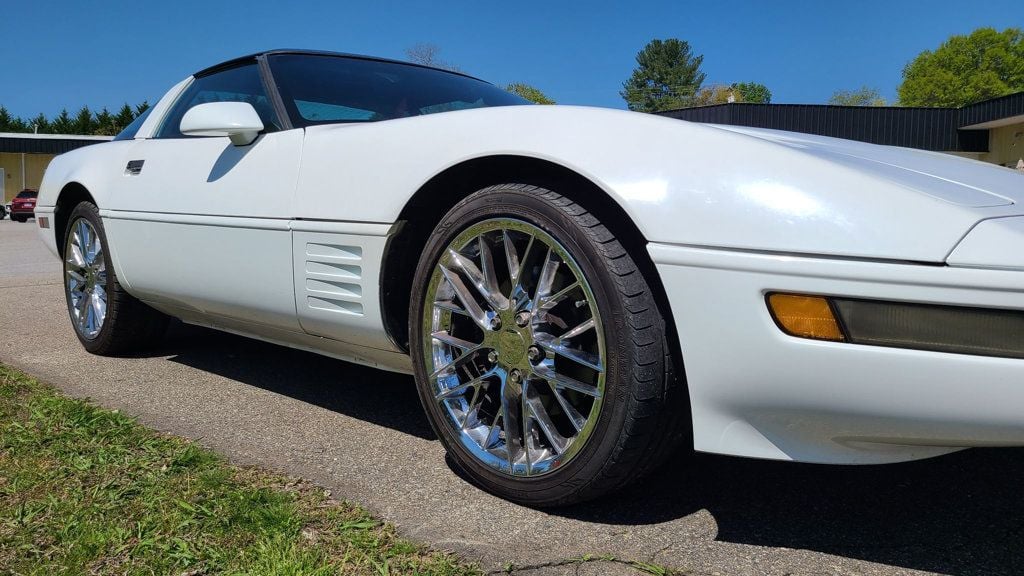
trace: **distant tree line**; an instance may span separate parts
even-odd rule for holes
[[[94,113],[88,106],[84,106],[73,116],[65,108],[56,116],[48,118],[42,113],[32,118],[25,119],[11,115],[5,106],[0,106],[0,132],[54,134],[105,135],[116,135],[150,107],[147,101],[133,107],[126,103],[116,113],[112,113],[106,108]]]

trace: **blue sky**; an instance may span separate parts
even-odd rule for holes
[[[901,1],[690,2],[661,0],[628,3],[597,0],[586,2],[507,2],[471,1],[395,2],[384,0],[353,2],[192,1],[188,0],[109,2],[22,0],[6,2],[0,32],[3,39],[0,102],[16,115],[55,114],[65,106],[72,112],[82,105],[115,108],[126,102],[154,101],[172,84],[200,68],[235,56],[275,47],[324,49],[403,58],[405,48],[421,42],[439,45],[442,57],[495,84],[521,81],[536,85],[560,103],[624,108],[619,89],[634,67],[636,54],[649,39],[675,37],[686,40],[705,57],[703,67],[709,83],[758,81],[771,88],[774,103],[824,103],[836,89],[871,85],[893,100],[903,66],[921,50],[936,47],[951,34],[967,33],[979,26],[1024,27],[1024,10],[1019,0],[905,2]]]

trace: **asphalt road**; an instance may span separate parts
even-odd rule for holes
[[[26,225],[5,220],[0,221],[0,361],[31,373],[69,393],[132,414],[151,427],[198,440],[241,464],[254,464],[307,478],[331,489],[335,496],[359,502],[397,526],[405,536],[438,548],[454,550],[494,571],[507,565],[539,566],[589,554],[652,562],[698,574],[1021,574],[1024,567],[1024,449],[974,450],[922,462],[874,467],[826,467],[702,455],[678,460],[651,479],[601,501],[553,512],[534,511],[497,499],[473,487],[451,470],[423,415],[410,378],[221,333],[177,324],[162,347],[140,357],[115,359],[90,356],[78,345],[68,321],[59,279],[59,265],[36,238],[34,219]],[[525,574],[618,574],[631,572],[621,564],[597,562],[524,570]]]

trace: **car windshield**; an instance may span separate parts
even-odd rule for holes
[[[26,190],[17,194],[16,198],[36,198],[39,192],[35,191],[30,191]]]
[[[281,54],[268,59],[274,78],[293,123],[297,127],[327,123],[354,122],[369,122],[473,108],[531,104],[526,100],[485,82],[463,75],[415,65],[351,57],[316,55]]]

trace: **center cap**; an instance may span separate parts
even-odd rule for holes
[[[499,336],[499,345],[500,357],[504,363],[512,364],[516,364],[522,361],[527,349],[527,344],[523,338],[518,332],[512,331],[504,331]]]

